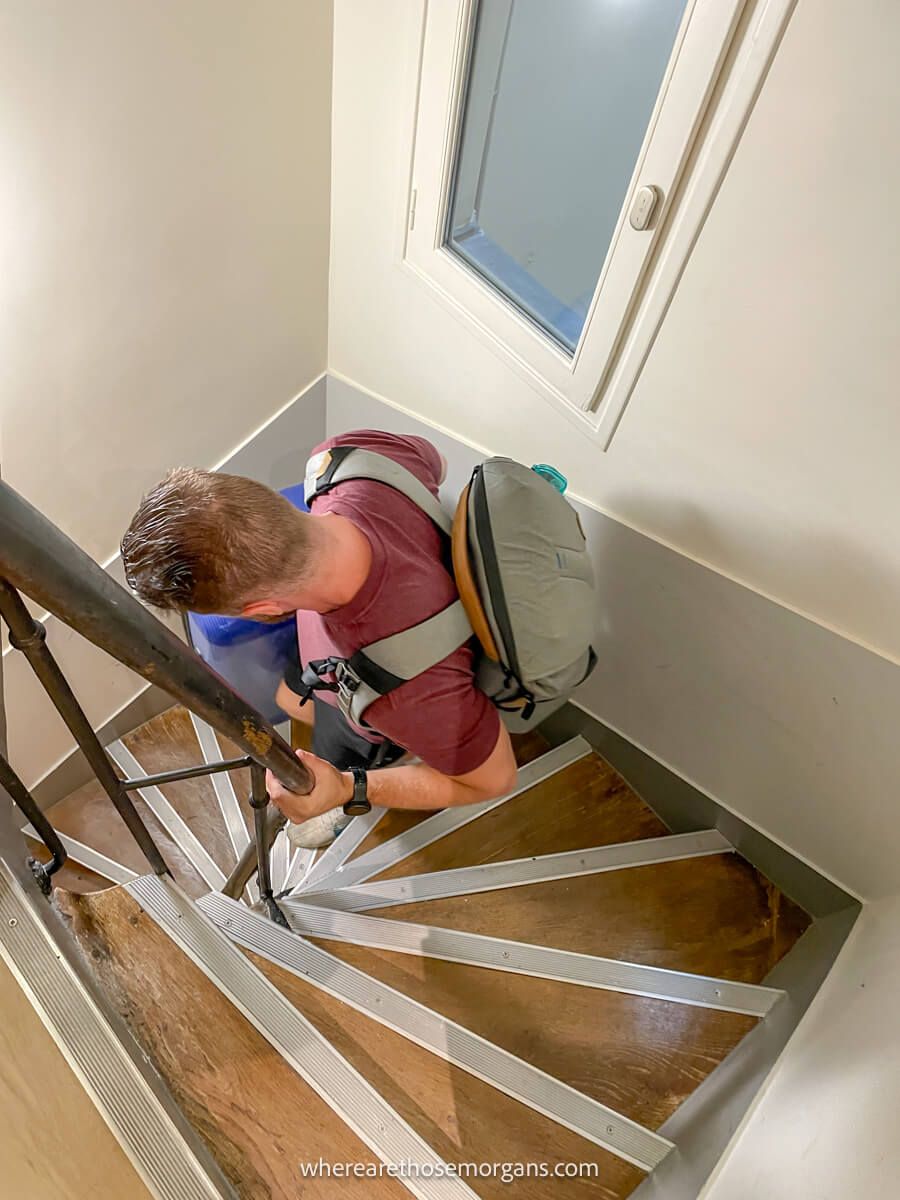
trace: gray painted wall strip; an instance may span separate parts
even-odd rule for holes
[[[576,503],[594,554],[601,589],[598,616],[600,665],[577,699],[606,724],[751,825],[807,861],[853,895],[873,898],[900,890],[900,825],[893,818],[895,782],[900,775],[900,741],[885,714],[900,710],[900,667],[588,506]],[[455,499],[481,454],[467,445],[342,380],[327,379],[327,433],[367,426],[428,437],[448,459],[447,499]],[[865,801],[866,819],[861,822],[858,798]]]
[[[787,992],[787,1000],[779,1003],[662,1126],[659,1132],[675,1142],[679,1149],[633,1192],[631,1200],[695,1200],[779,1056],[824,981],[856,921],[860,907],[853,905],[815,922],[766,980],[769,985],[781,987]]]
[[[712,827],[718,828],[737,851],[783,892],[813,917],[823,917],[855,904],[854,898],[800,859],[706,795],[577,705],[570,703],[549,718],[541,730],[553,741],[564,741],[578,734],[585,738],[600,755],[616,769],[674,833],[689,832]]]

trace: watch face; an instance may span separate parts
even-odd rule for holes
[[[359,800],[355,799],[347,802],[343,807],[344,811],[347,815],[361,815],[371,810],[371,804],[365,797]]]
[[[352,798],[344,804],[343,811],[348,815],[361,815],[371,810],[371,804],[367,797],[367,779],[366,772],[360,768],[351,768],[354,781],[354,789]]]

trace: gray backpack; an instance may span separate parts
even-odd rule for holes
[[[375,481],[398,490],[421,509],[450,540],[453,570],[460,598],[429,619],[357,651],[349,659],[332,658],[310,662],[303,673],[304,699],[317,689],[335,690],[343,713],[359,726],[370,703],[431,668],[474,636],[480,647],[476,680],[514,730],[528,729],[561,705],[597,664],[592,642],[596,625],[596,601],[593,569],[578,515],[554,486],[535,471],[507,458],[490,458],[476,468],[451,518],[424,484],[403,466],[375,451],[341,445],[314,457],[307,465],[305,495],[307,504],[340,483],[354,478]],[[323,681],[323,675],[333,675],[335,683]]]

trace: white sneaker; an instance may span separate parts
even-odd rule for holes
[[[347,826],[353,818],[345,813],[340,806],[326,812],[299,824],[289,823],[287,827],[288,838],[293,849],[318,849],[329,845]]]

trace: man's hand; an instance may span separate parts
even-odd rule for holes
[[[348,772],[341,772],[325,760],[308,751],[297,750],[296,754],[314,777],[315,783],[313,791],[303,797],[287,791],[270,770],[266,775],[269,798],[291,822],[299,823],[340,806],[353,797],[353,776]]]

